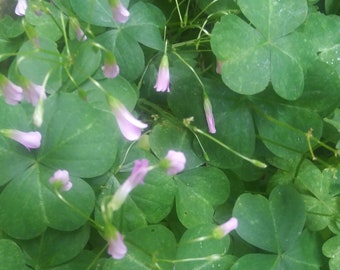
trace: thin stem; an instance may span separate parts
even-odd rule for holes
[[[55,192],[58,198],[68,206],[75,212],[81,216],[87,219],[92,225],[93,226],[100,231],[103,231],[104,228],[96,223],[96,222],[87,215],[80,210],[72,204],[65,199],[59,192],[59,191],[55,189]]]
[[[188,125],[185,125],[194,132],[196,132],[208,138],[234,154],[239,157],[260,168],[266,168],[267,166],[266,164],[258,160],[252,159],[249,158],[240,153],[228,146],[209,134],[199,129],[199,128]]]

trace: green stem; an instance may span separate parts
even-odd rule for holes
[[[266,164],[260,161],[255,159],[251,159],[245,156],[228,146],[209,134],[199,129],[199,128],[188,125],[187,126],[188,128],[192,130],[192,131],[200,134],[208,138],[234,154],[239,157],[260,168],[266,168],[267,166]]]

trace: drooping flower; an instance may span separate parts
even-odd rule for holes
[[[29,103],[30,103],[34,106],[36,106],[38,103],[40,98],[42,99],[46,99],[46,91],[44,87],[33,83],[34,82],[28,82],[27,86],[23,88],[25,97]]]
[[[222,66],[223,62],[218,60],[216,62],[216,72],[217,74],[221,74],[222,72]]]
[[[228,234],[233,230],[235,230],[238,226],[238,222],[237,218],[233,217],[226,222],[216,227],[213,231],[213,237],[217,239],[221,239],[222,238]]]
[[[104,65],[102,66],[102,70],[106,78],[114,78],[118,76],[120,71],[119,66],[118,66],[114,55],[110,52],[109,52],[105,54]]]
[[[16,85],[1,74],[0,75],[0,87],[2,91],[4,97],[7,104],[14,105],[18,104],[23,98],[23,92],[22,88]]]
[[[58,190],[67,191],[71,189],[73,184],[72,183],[70,180],[69,173],[67,170],[56,170],[54,174],[49,180],[50,184],[51,184]]]
[[[36,131],[28,132],[23,132],[18,130],[12,129],[2,129],[1,132],[3,135],[14,140],[18,142],[27,148],[28,150],[33,149],[39,148],[41,144],[41,140],[42,136],[41,136],[40,132]]]
[[[120,0],[109,0],[110,5],[111,7],[114,20],[119,23],[125,23],[128,21],[130,14],[128,10],[126,8],[121,2]]]
[[[28,6],[27,4],[27,0],[18,0],[15,10],[15,14],[19,16],[24,16],[26,12],[27,6]]]
[[[144,123],[136,119],[125,107],[120,101],[115,98],[111,96],[107,96],[109,104],[116,119],[119,127],[124,137],[128,140],[133,141],[139,139],[141,135],[143,129],[147,127],[147,124]]]
[[[142,184],[144,183],[144,179],[149,170],[149,166],[148,161],[147,159],[143,159],[141,160],[137,160],[135,161],[133,170],[132,170],[131,174],[125,181],[116,191],[113,196],[108,205],[108,210],[113,211],[118,210],[125,201],[128,195],[138,184]]]
[[[86,34],[83,31],[80,26],[80,24],[78,20],[74,17],[71,17],[70,20],[70,25],[74,32],[78,41],[85,41],[87,38]]]
[[[208,128],[209,132],[213,134],[216,133],[215,123],[214,116],[212,110],[212,106],[210,101],[207,95],[205,95],[204,98],[204,107],[205,115],[208,126]]]
[[[168,175],[175,175],[184,170],[186,162],[186,158],[184,154],[183,153],[179,151],[169,150],[166,156],[160,162],[160,166],[166,170]]]
[[[123,237],[117,230],[115,237],[110,238],[108,241],[109,245],[108,250],[108,254],[109,254],[115,259],[121,259],[125,256],[127,252],[127,248],[124,242]]]
[[[155,88],[157,92],[169,92],[170,90],[169,86],[170,84],[170,73],[169,69],[168,56],[165,54],[164,54],[161,60],[161,62],[159,68],[157,79],[156,83],[154,87]]]

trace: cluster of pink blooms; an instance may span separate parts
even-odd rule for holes
[[[156,167],[150,167],[147,159],[143,159],[139,160],[135,160],[134,167],[130,175],[121,186],[117,189],[109,203],[107,207],[108,211],[111,212],[118,210],[122,205],[125,201],[129,193],[138,185],[144,183],[144,179],[148,172]],[[168,175],[174,175],[184,170],[186,162],[185,156],[182,152],[170,150],[165,157],[165,158],[160,161],[160,166],[166,171]],[[123,237],[116,229],[111,229],[109,235],[106,235],[109,245],[108,252],[113,258],[117,259],[121,259],[126,255],[127,249],[124,243]]]

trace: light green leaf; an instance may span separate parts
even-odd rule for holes
[[[72,94],[62,94],[49,97],[45,104],[45,118],[41,129],[43,137],[42,144],[38,154],[38,159],[41,164],[57,169],[61,168],[70,170],[73,174],[82,177],[94,177],[104,173],[110,168],[115,160],[115,154],[117,150],[117,142],[114,136],[121,136],[119,130],[115,129],[115,120],[112,114],[93,109],[91,106],[77,96]]]
[[[11,269],[20,270],[28,270],[29,268],[25,266],[25,260],[24,255],[21,250],[19,246],[13,241],[8,239],[0,239],[0,259],[1,263],[0,266],[0,270],[7,270]]]
[[[75,208],[71,208],[58,198],[52,190],[52,187],[48,180],[54,173],[50,170],[36,165],[31,167],[23,173],[11,181],[2,192],[0,196],[0,202],[2,206],[0,210],[0,225],[3,231],[13,237],[21,239],[29,239],[40,235],[48,226],[55,229],[69,231],[75,230],[84,224],[87,220],[86,216],[89,216],[93,209],[94,205],[94,197],[93,190],[82,180],[71,175],[72,189],[62,193],[63,197]],[[78,215],[80,211],[83,215]]]
[[[108,1],[106,0],[70,0],[71,5],[75,13],[84,21],[94,25],[108,27],[116,27],[117,25],[113,18],[112,11]],[[100,14],[100,16],[97,15]]]
[[[203,163],[197,156],[194,152],[192,148],[192,143],[193,137],[191,133],[187,130],[180,126],[176,126],[170,122],[166,121],[162,123],[155,126],[152,130],[150,137],[150,146],[153,152],[160,158],[164,158],[169,150],[182,151],[185,155],[186,159],[186,163],[185,168],[187,170],[192,168],[197,167]]]
[[[198,238],[211,235],[213,230],[217,226],[212,224],[205,224],[187,230],[183,235],[178,245],[178,248],[176,258],[179,261],[175,265],[176,270],[199,269],[203,270],[216,269],[227,269],[231,266],[235,259],[233,256],[226,254],[229,248],[230,240],[229,235],[219,240],[215,239],[212,239],[197,241]],[[186,261],[189,257],[191,261]]]
[[[101,58],[101,53],[99,49],[94,47],[90,42],[83,42],[79,43],[78,41],[74,40],[70,45],[71,54],[73,59],[72,60],[71,67],[69,71],[71,77],[64,84],[62,90],[65,91],[69,91],[73,90],[90,77],[98,68],[100,64]]]
[[[64,263],[77,256],[84,247],[89,239],[90,231],[88,226],[85,226],[75,231],[67,232],[56,231],[58,230],[47,229],[43,234],[38,237],[31,240],[23,241],[19,241],[23,249],[30,257],[35,268],[48,268],[59,264]]]
[[[59,52],[57,48],[57,44],[51,40],[43,37],[39,37],[36,41],[39,47],[37,49],[32,41],[26,41],[21,47],[18,53],[17,58],[18,67],[20,72],[28,79],[35,83],[42,86],[47,76],[48,78],[46,88],[49,92],[54,92],[61,87],[61,60]]]
[[[136,269],[145,270],[156,269],[160,267],[165,270],[173,270],[173,265],[170,261],[174,259],[176,250],[176,241],[171,231],[161,225],[152,225],[131,232],[125,236],[124,240],[127,246],[128,251],[126,256],[120,260],[108,259],[104,265],[103,270],[109,270],[113,269],[117,270]]]
[[[13,141],[12,139],[6,138],[2,135],[0,135],[0,169],[1,173],[0,178],[0,186],[3,185],[14,178],[19,174],[20,175],[25,169],[29,167],[35,163],[35,154],[36,150],[29,151],[22,145],[17,142]],[[16,129],[27,132],[32,130],[30,126],[25,112],[21,106],[12,106],[5,103],[2,98],[0,101],[0,129]]]
[[[179,219],[184,226],[188,228],[191,228],[198,225],[212,222],[213,219],[214,207],[224,202],[228,198],[229,192],[229,183],[225,174],[216,168],[212,167],[205,168],[199,168],[185,172],[176,176],[177,189],[176,200],[176,208]]]
[[[317,113],[298,107],[282,104],[279,102],[268,102],[263,99],[259,100],[254,99],[256,106],[255,122],[259,132],[259,134],[263,142],[271,152],[280,157],[290,158],[291,156],[303,154],[309,150],[306,134],[311,128],[313,131],[313,136],[320,139],[321,136],[323,124],[321,119]],[[311,141],[311,146],[316,144],[312,141]]]
[[[115,56],[118,64],[120,68],[120,74],[131,82],[137,79],[143,71],[145,63],[143,51],[137,41],[132,38],[129,34],[125,33],[125,31],[112,30],[104,33],[96,37],[96,41],[112,52]],[[130,64],[133,63],[133,65]]]
[[[329,258],[330,258],[329,263],[330,270],[336,270],[340,269],[338,268],[340,264],[340,235],[337,235],[329,239],[323,244],[322,248],[323,254]]]
[[[233,214],[239,221],[239,225],[236,232],[246,241],[258,247],[267,251],[280,253],[286,251],[294,244],[302,230],[305,222],[306,216],[303,202],[300,195],[290,186],[278,186],[272,191],[268,200],[262,196],[249,194],[242,194],[235,203]]]
[[[130,18],[124,26],[123,31],[127,33],[134,39],[142,44],[154,49],[159,50],[164,50],[164,43],[161,34],[160,30],[164,28],[165,24],[165,18],[162,12],[157,8],[153,5],[139,1],[131,7],[130,12]]]
[[[307,1],[303,0],[304,1],[287,0],[283,1],[279,0],[260,0],[256,1],[250,0],[238,0],[237,2],[242,12],[250,21],[269,41],[274,40],[291,32],[304,22],[306,18],[308,10]]]
[[[265,44],[265,39],[256,30],[252,28],[240,18],[234,15],[223,16],[220,22],[216,24],[213,30],[211,40],[211,46],[214,53],[219,61],[223,61],[222,72],[222,78],[225,84],[238,93],[249,95],[263,91],[268,84],[270,79],[270,52],[268,48]],[[243,38],[247,35],[247,39]]]

